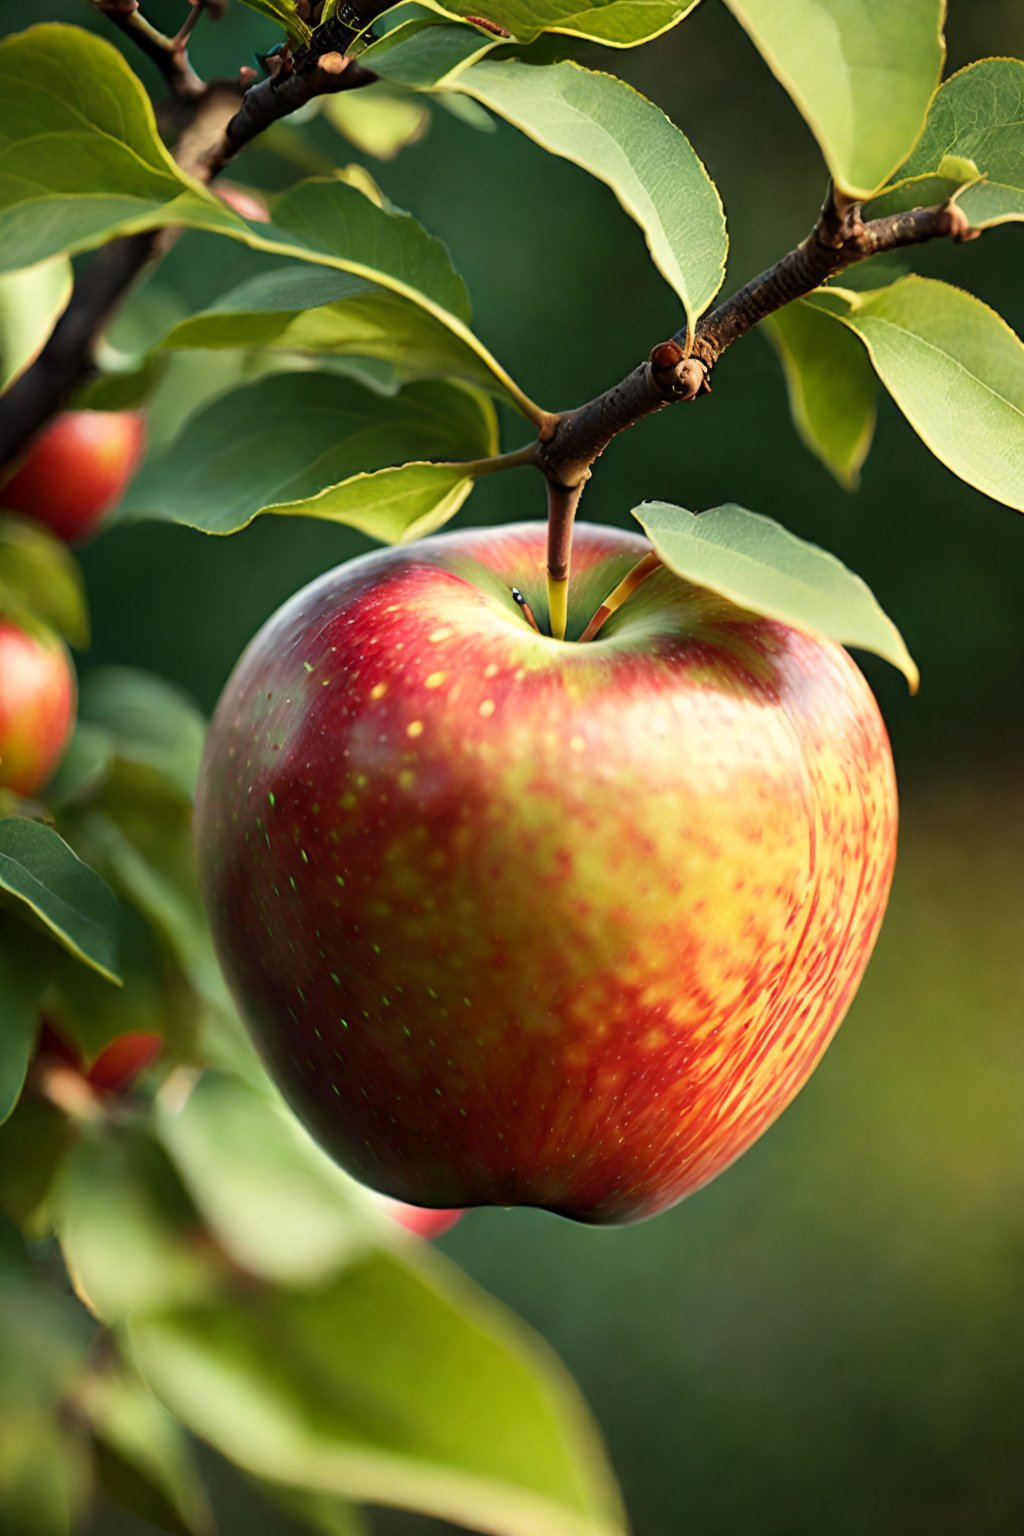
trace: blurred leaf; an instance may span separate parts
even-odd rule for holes
[[[497,125],[493,116],[470,97],[460,96],[456,91],[438,91],[434,97],[436,104],[463,124],[477,131],[492,133],[496,131]]]
[[[117,900],[103,880],[81,860],[55,831],[39,823],[18,817],[0,819],[0,889],[33,914],[49,933],[75,957],[112,982],[120,982],[116,972],[119,911]]]
[[[429,7],[443,14],[461,18],[482,15],[501,26],[518,42],[529,42],[544,32],[563,33],[595,41],[613,47],[631,47],[654,38],[674,26],[695,8],[698,0],[491,0],[480,10],[469,0],[462,7],[456,3],[441,4],[439,0],[423,0]]]
[[[95,1438],[94,1452],[100,1485],[110,1499],[148,1523],[177,1536],[204,1536],[213,1529],[213,1518],[188,1436],[138,1379],[108,1372],[90,1377],[81,1395],[80,1411],[87,1417]]]
[[[0,392],[6,391],[40,352],[71,294],[72,274],[70,262],[62,256],[0,277]]]
[[[7,272],[33,266],[53,257],[91,249],[116,235],[188,221],[189,214],[208,222],[218,219],[216,200],[183,179],[158,134],[150,98],[118,52],[108,42],[77,27],[46,23],[0,40],[0,151],[5,169],[0,170],[0,212],[4,225],[0,270]]]
[[[469,65],[493,51],[501,43],[501,39],[471,26],[438,24],[428,20],[413,20],[397,26],[372,45],[360,60],[382,78],[418,91],[432,91],[445,86],[454,88],[457,78]]]
[[[88,1487],[88,1470],[84,1444],[80,1437],[56,1416],[42,1416],[22,1417],[3,1427],[0,1437],[0,1523],[14,1536],[71,1536]]]
[[[43,1098],[28,1094],[23,1096],[15,1112],[0,1129],[0,1209],[31,1237],[37,1236],[45,1213],[45,1204],[64,1157],[74,1138],[74,1132],[67,1116]]]
[[[22,611],[58,630],[75,648],[84,649],[89,645],[89,620],[83,580],[78,564],[68,547],[40,524],[3,512],[0,516],[0,605]]]
[[[386,289],[345,273],[296,265],[261,274],[228,293],[212,307],[181,321],[162,342],[166,348],[228,349],[243,346],[395,361],[404,375],[441,375],[460,379],[494,392],[496,380],[474,351],[433,316]]]
[[[165,1153],[143,1128],[107,1125],[89,1127],[65,1163],[55,1193],[55,1219],[64,1257],[78,1297],[105,1323],[113,1323],[127,1315],[189,1304],[215,1292],[224,1270],[217,1254],[205,1244],[200,1221]]]
[[[731,504],[698,515],[666,503],[648,502],[633,511],[665,565],[683,579],[714,592],[742,608],[818,636],[871,651],[901,670],[915,692],[919,673],[895,627],[881,609],[865,583],[828,552],[802,540],[768,518]]]
[[[886,288],[860,293],[828,287],[815,295],[811,302],[837,316],[862,340],[877,374],[909,422],[935,456],[957,476],[999,502],[1024,511],[1024,345],[997,314],[972,295],[938,281],[911,275]]]
[[[873,216],[940,202],[953,195],[975,229],[1024,218],[1024,63],[1014,59],[986,59],[967,66],[943,83],[933,99],[922,136],[890,189],[885,190],[869,211]]]
[[[47,804],[57,812],[84,799],[88,799],[107,778],[113,765],[114,753],[113,743],[107,733],[99,727],[78,719],[74,734],[55,775],[46,788]]]
[[[89,1319],[73,1301],[47,1286],[40,1267],[31,1261],[20,1238],[7,1223],[0,1221],[0,1445],[5,1441],[7,1428],[19,1418],[46,1417],[64,1401],[75,1385],[96,1332]]]
[[[368,1527],[360,1509],[336,1495],[323,1494],[297,1488],[290,1488],[262,1480],[254,1480],[255,1485],[267,1500],[320,1536],[368,1536]]]
[[[163,377],[168,364],[168,358],[158,354],[137,358],[125,356],[110,349],[103,349],[100,372],[74,394],[72,408],[78,410],[88,409],[110,411],[133,410],[149,400]]]
[[[911,151],[920,133],[944,61],[943,23],[946,0],[793,0],[726,0],[726,4],[749,34],[768,66],[795,102],[815,136],[838,189],[849,196],[866,197],[879,188]]]
[[[279,1284],[315,1284],[330,1276],[365,1248],[367,1233],[372,1231],[358,1187],[321,1151],[276,1097],[229,1076],[206,1073],[180,1108],[161,1099],[157,1124],[160,1136],[194,1201],[230,1256],[247,1271]]]
[[[284,29],[291,38],[300,43],[308,42],[311,36],[311,28],[297,15],[296,0],[241,0],[247,7],[276,22]]]
[[[94,973],[59,956],[52,973],[53,989],[46,1003],[62,1035],[76,1046],[86,1063],[91,1063],[109,1043],[123,1034],[159,1035],[167,1041],[176,1056],[193,1059],[201,1004],[176,965],[170,961],[148,922],[131,903],[123,906],[120,957],[124,987],[113,988]]]
[[[375,537],[393,542],[437,525],[455,511],[471,487],[465,463],[412,463],[377,474],[369,472],[407,460],[473,460],[495,452],[496,424],[492,405],[483,395],[442,381],[412,383],[391,398],[341,375],[276,374],[219,399],[191,421],[166,455],[152,456],[129,492],[122,516],[166,518],[212,533],[233,533],[262,513],[321,517],[355,526]]]
[[[538,66],[519,60],[484,59],[457,75],[454,87],[516,126],[543,148],[578,165],[609,186],[621,205],[642,230],[655,265],[681,300],[691,325],[710,303],[724,276],[727,241],[724,213],[717,190],[689,142],[660,109],[622,81],[569,61]]]
[[[137,1362],[156,1393],[181,1420],[244,1470],[292,1486],[417,1509],[502,1536],[610,1536],[623,1530],[621,1511],[583,1406],[555,1359],[512,1318],[432,1255],[413,1263],[383,1252],[349,1267],[318,1290],[255,1289],[229,1306],[199,1306],[132,1322],[130,1334]]]
[[[21,1096],[38,1031],[39,1002],[48,981],[48,973],[34,945],[25,945],[22,928],[4,916],[0,921],[0,1126],[12,1114]]]
[[[88,672],[81,685],[80,717],[106,733],[115,754],[122,761],[149,769],[188,800],[192,799],[207,727],[203,715],[181,690],[154,675],[122,667],[104,667]]]
[[[430,126],[430,109],[413,95],[388,89],[387,85],[375,85],[373,89],[342,93],[325,99],[325,115],[334,127],[361,152],[383,160],[392,160],[403,150],[423,138]]]
[[[782,362],[794,424],[805,445],[823,462],[845,488],[854,489],[872,441],[876,416],[876,381],[863,349],[830,315],[798,299],[768,318],[764,327]]]

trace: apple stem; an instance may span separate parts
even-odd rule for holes
[[[565,638],[568,615],[568,602],[573,528],[575,516],[585,481],[572,488],[548,480],[548,515],[547,582],[550,628],[552,637],[561,640]]]
[[[528,601],[518,588],[512,586],[511,593],[513,598],[522,611],[527,621],[537,633],[541,633],[537,620]]]
[[[580,638],[581,643],[592,641],[611,614],[618,610],[646,579],[663,565],[657,554],[652,552],[646,555],[630,570],[598,608],[584,630]]]

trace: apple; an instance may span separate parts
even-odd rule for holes
[[[39,1057],[54,1057],[76,1070],[94,1090],[101,1093],[116,1094],[128,1090],[142,1073],[156,1061],[164,1048],[161,1036],[138,1032],[129,1032],[117,1037],[100,1052],[90,1067],[86,1067],[77,1049],[69,1043],[51,1021],[44,1021],[38,1051]]]
[[[67,747],[75,722],[77,693],[74,670],[68,652],[56,635],[40,626],[28,630],[9,619],[0,617],[0,787],[22,796],[31,796],[49,780]]]
[[[567,641],[534,630],[510,592],[517,587],[545,627],[545,529],[539,524],[445,535],[359,559],[317,580],[285,605],[253,640],[224,690],[208,739],[197,804],[197,865],[220,959],[238,1006],[275,1081],[313,1136],[355,1176],[393,1198],[430,1208],[537,1205],[592,1224],[648,1217],[707,1183],[753,1143],[806,1082],[856,992],[881,923],[894,863],[897,807],[891,751],[879,711],[858,667],[841,647],[742,611],[660,568],[587,644],[573,638],[649,546],[639,536],[583,524],[576,531]]]
[[[31,516],[69,544],[80,543],[93,532],[104,513],[119,502],[138,465],[144,449],[145,433],[143,418],[138,412],[65,411],[33,441],[12,477],[0,487],[0,506]]]
[[[430,1209],[393,1200],[385,1196],[379,1196],[384,1210],[394,1222],[410,1233],[424,1240],[436,1239],[456,1225],[464,1213],[460,1210]]]

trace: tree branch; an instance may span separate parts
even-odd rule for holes
[[[689,350],[685,328],[653,349],[649,358],[618,384],[583,405],[556,418],[553,433],[535,446],[536,462],[550,483],[563,488],[583,488],[593,463],[618,433],[673,403],[692,400],[710,391],[710,373],[725,349],[773,312],[820,287],[826,280],[868,257],[938,238],[967,239],[973,234],[963,213],[953,204],[924,208],[864,222],[857,203],[837,208],[830,194],[813,230],[801,244],[713,309],[699,323]]]
[[[376,78],[351,58],[335,52],[325,53],[301,76],[286,63],[274,76],[251,85],[253,71],[244,71],[238,81],[203,82],[189,64],[184,45],[199,15],[206,10],[216,17],[222,10],[221,0],[189,0],[194,10],[177,38],[171,40],[151,27],[138,12],[138,0],[94,0],[100,10],[158,65],[171,90],[158,115],[165,133],[175,138],[173,157],[185,173],[208,185],[255,136],[318,96],[365,85]],[[94,372],[93,354],[97,338],[141,277],[168,250],[176,237],[174,230],[160,229],[120,238],[100,250],[77,281],[69,303],[36,361],[0,400],[0,471],[13,462],[32,438],[66,404],[77,387]]]

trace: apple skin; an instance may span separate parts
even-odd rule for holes
[[[49,780],[63,755],[74,727],[77,702],[76,676],[67,650],[56,636],[42,628],[30,631],[0,616],[0,787],[22,796],[31,796]]]
[[[270,216],[267,206],[260,196],[250,189],[239,184],[220,181],[214,185],[212,189],[220,200],[242,217],[251,222],[264,223],[270,222]]]
[[[83,410],[63,413],[33,441],[15,473],[0,489],[0,505],[36,519],[69,544],[78,544],[90,536],[105,512],[119,502],[143,455],[145,440],[144,420],[138,413]]]
[[[804,1084],[847,1010],[882,922],[895,858],[897,803],[890,747],[874,697],[842,648],[750,614],[659,570],[587,645],[556,641],[531,629],[508,591],[515,584],[544,624],[544,527],[534,524],[442,536],[362,558],[321,578],[284,605],[250,645],[223,692],[208,740],[197,805],[197,864],[220,959],[241,1012],[282,1094],[322,1145],[357,1178],[404,1202],[435,1208],[534,1204],[592,1224],[651,1216],[707,1183],[752,1144]],[[569,641],[649,545],[637,536],[582,524],[575,537]]]
[[[394,1222],[413,1235],[425,1240],[431,1240],[441,1236],[455,1226],[465,1212],[458,1210],[433,1209],[403,1203],[384,1196],[380,1196],[385,1211]]]

